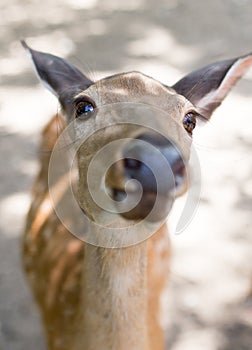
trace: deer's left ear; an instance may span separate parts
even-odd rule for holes
[[[37,51],[32,49],[27,45],[25,41],[21,41],[22,45],[27,51],[31,57],[38,75],[38,76],[43,83],[53,94],[57,96],[65,112],[70,115],[72,111],[73,106],[72,101],[74,96],[87,88],[94,83],[87,77],[76,67],[69,62],[59,57],[50,54]]]
[[[195,71],[186,76],[177,82],[173,87],[176,92],[184,96],[195,105],[201,114],[207,118],[209,118],[213,112],[221,103],[231,89],[236,83],[252,65],[252,54],[237,58],[214,63]]]

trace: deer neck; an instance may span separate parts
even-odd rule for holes
[[[109,350],[148,350],[147,331],[147,306],[146,283],[146,272],[147,248],[145,242],[132,247],[119,249],[112,249],[96,247],[88,244],[85,245],[85,254],[83,270],[82,313],[79,318],[78,326],[80,334],[77,335],[79,345],[75,348],[81,350],[94,350],[98,349]]]

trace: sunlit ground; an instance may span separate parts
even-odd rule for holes
[[[108,0],[22,1],[17,1],[0,2],[1,19],[0,42],[0,131],[1,135],[0,234],[0,349],[24,350],[29,349],[45,350],[39,316],[23,277],[19,255],[20,241],[25,215],[29,206],[29,189],[38,168],[36,153],[40,130],[53,113],[57,112],[58,105],[55,99],[38,84],[29,60],[18,42],[20,38],[26,38],[31,46],[69,58],[93,78],[98,78],[111,73],[132,70],[139,70],[167,84],[172,84],[186,72],[217,59],[232,57],[252,51],[251,33],[252,29],[252,0],[209,2],[177,0],[164,1],[130,0],[124,1]],[[252,72],[251,69],[215,114],[210,123],[199,128],[195,136],[194,146],[200,159],[202,175],[202,192],[199,207],[190,225],[179,235],[172,234],[183,206],[183,199],[178,200],[170,217],[174,254],[171,270],[171,278],[164,300],[164,323],[167,328],[167,343],[172,350],[248,350],[252,348],[252,306],[247,297],[250,286],[252,249],[251,222],[252,198]]]

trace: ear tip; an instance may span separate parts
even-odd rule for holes
[[[29,48],[25,40],[24,39],[20,39],[20,42],[22,46],[26,49],[28,49]]]
[[[244,72],[245,72],[252,67],[252,52],[251,52],[247,54],[242,56],[236,60],[238,61],[237,62],[241,61],[244,68]]]
[[[248,55],[247,53],[247,58],[248,56],[251,60],[252,58],[252,50]]]
[[[242,56],[237,58],[237,60],[242,59],[247,59],[251,60],[252,58],[252,51]]]
[[[24,39],[20,39],[20,42],[24,49],[30,53],[31,53],[32,50],[28,45]]]

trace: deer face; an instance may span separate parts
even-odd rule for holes
[[[186,173],[186,166],[189,159],[191,139],[191,133],[185,124],[186,118],[191,118],[192,122],[196,123],[197,111],[188,100],[171,89],[154,80],[140,73],[133,72],[114,76],[104,79],[92,85],[74,98],[74,105],[72,109],[72,119],[75,125],[74,130],[76,139],[84,138],[85,142],[81,145],[78,151],[81,188],[87,188],[87,174],[90,163],[97,152],[101,149],[117,140],[121,140],[116,148],[108,150],[109,159],[114,157],[114,163],[107,170],[105,177],[106,190],[117,206],[126,209],[120,211],[124,218],[136,220],[148,217],[149,220],[161,220],[166,216],[171,206],[171,200],[185,189],[187,180]],[[87,198],[83,195],[81,206],[87,211],[86,204]],[[87,140],[86,134],[91,130],[99,130]],[[148,125],[158,125],[162,133],[157,132]],[[131,202],[139,203],[128,211],[127,208]],[[156,201],[157,191],[159,195],[159,200],[154,210],[153,208]],[[97,168],[103,162],[97,163]],[[140,185],[134,184],[134,180]],[[96,208],[92,207],[92,212]]]
[[[89,167],[93,166],[92,178],[100,177],[100,181],[104,180],[104,190],[119,210],[120,216],[128,220],[137,220],[145,218],[151,221],[159,221],[165,218],[171,207],[172,199],[184,192],[187,186],[186,169],[189,161],[193,130],[197,123],[198,117],[208,119],[233,85],[252,63],[251,55],[236,59],[215,63],[189,74],[172,87],[168,87],[145,75],[137,72],[118,74],[93,83],[75,67],[61,58],[32,50],[24,43],[23,44],[31,55],[39,76],[42,80],[58,97],[67,120],[72,126],[72,137],[76,140],[86,140],[78,144],[79,188],[79,202],[81,207],[90,218],[102,214],[103,210],[95,201],[89,190]],[[107,153],[101,153],[94,165],[93,160],[100,151],[106,148]],[[96,181],[96,191],[100,191],[99,182]]]

